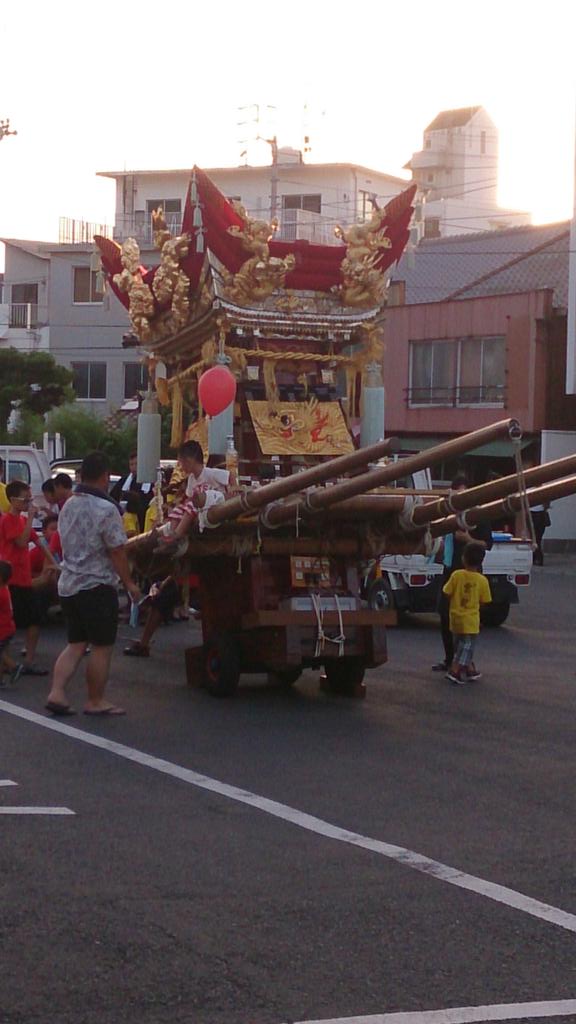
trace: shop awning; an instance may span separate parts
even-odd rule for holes
[[[500,458],[513,457],[514,451],[512,443],[506,439],[500,439],[488,443],[470,451],[464,454],[483,457]],[[400,451],[405,452],[417,452],[429,449],[450,439],[445,436],[413,436],[400,439]],[[534,437],[522,438],[521,449],[523,450],[533,443]]]

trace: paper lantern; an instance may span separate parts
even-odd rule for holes
[[[234,400],[236,393],[236,380],[229,370],[224,365],[216,365],[202,374],[198,383],[198,396],[203,408],[209,416],[216,416],[225,410]]]

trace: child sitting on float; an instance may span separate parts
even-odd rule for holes
[[[201,510],[205,510],[224,501],[228,487],[232,482],[229,470],[205,467],[202,447],[199,442],[191,440],[183,443],[180,447],[178,453],[179,462],[187,476],[185,499],[168,513],[166,524],[159,529],[160,538],[164,545],[176,546],[186,535]]]

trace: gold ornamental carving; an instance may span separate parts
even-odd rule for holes
[[[247,306],[255,302],[262,302],[270,296],[278,289],[284,287],[286,276],[295,266],[295,257],[291,253],[284,258],[270,256],[269,243],[272,239],[277,228],[277,221],[268,222],[248,217],[245,209],[240,203],[233,203],[234,207],[242,220],[242,227],[235,225],[228,228],[228,234],[241,239],[243,248],[252,255],[240,268],[236,274],[224,273],[224,280],[226,296],[229,300],[239,305]]]
[[[119,250],[123,270],[113,276],[114,284],[129,297],[129,314],[132,327],[141,342],[145,344],[158,341],[179,331],[188,322],[190,311],[190,280],[180,266],[180,261],[189,253],[190,235],[172,236],[166,225],[162,210],[153,213],[154,241],[161,253],[160,265],[155,275],[151,286],[143,280],[140,249],[136,240],[128,237]],[[155,299],[162,304],[169,304],[169,311],[159,316],[155,314]]]
[[[335,235],[346,243],[346,255],[341,265],[342,283],[338,289],[343,305],[362,308],[368,308],[382,305],[386,297],[387,283],[385,275],[377,266],[382,250],[391,248],[392,244],[384,229],[385,210],[375,210],[367,223],[353,225],[345,229],[340,226],[335,227]]]

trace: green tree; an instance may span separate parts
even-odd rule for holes
[[[133,420],[129,420],[121,426],[111,429],[106,422],[93,413],[75,405],[67,405],[53,411],[48,417],[46,429],[52,434],[59,432],[65,440],[67,459],[81,459],[90,451],[98,450],[106,453],[110,459],[112,471],[116,473],[126,472],[130,452],[136,448],[137,427]]]
[[[0,435],[4,436],[13,401],[19,401],[22,414],[31,413],[42,416],[55,407],[72,400],[74,396],[71,386],[73,377],[71,371],[57,364],[52,356],[45,352],[22,353],[13,348],[0,350]]]

